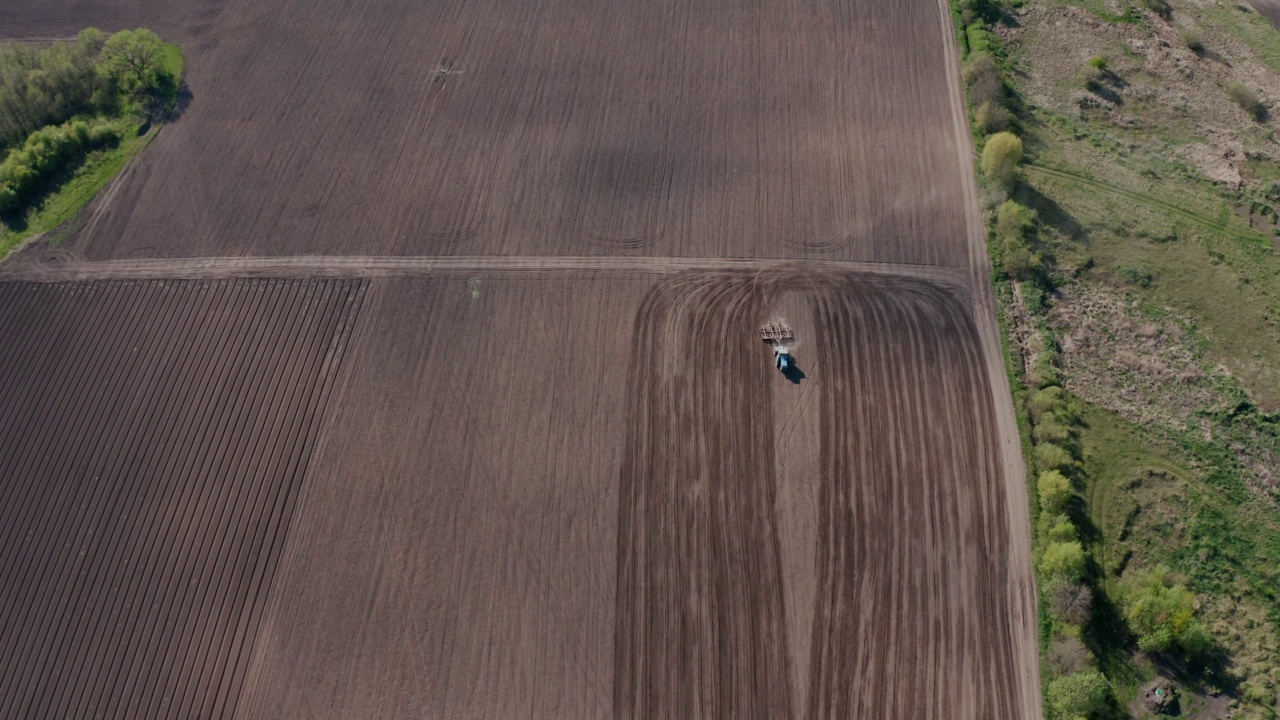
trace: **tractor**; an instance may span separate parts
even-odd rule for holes
[[[785,375],[794,368],[794,360],[789,349],[789,345],[794,342],[794,334],[790,327],[783,322],[777,322],[765,325],[760,330],[761,339],[773,348],[775,367]]]

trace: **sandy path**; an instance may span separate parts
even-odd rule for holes
[[[837,271],[927,279],[951,287],[965,284],[964,271],[932,266],[883,263],[753,259],[663,257],[484,256],[422,257],[352,257],[330,256],[153,259],[89,261],[56,252],[37,260],[29,255],[0,264],[0,281],[61,282],[112,279],[192,279],[289,277],[358,278],[426,277],[448,272],[522,272],[637,273],[670,274],[695,271],[714,271],[818,273]]]

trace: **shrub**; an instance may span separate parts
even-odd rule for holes
[[[1063,443],[1071,439],[1071,432],[1069,428],[1059,423],[1055,417],[1049,417],[1034,427],[1033,434],[1034,439],[1038,442]]]
[[[1056,356],[1053,350],[1054,346],[1052,341],[1045,341],[1041,352],[1036,356],[1028,373],[1028,381],[1031,386],[1041,388],[1048,386],[1056,386],[1061,382],[1055,362]]]
[[[963,78],[969,90],[970,101],[975,105],[979,106],[988,101],[1003,105],[1005,89],[998,66],[989,53],[976,53],[971,55],[963,70]]]
[[[1189,29],[1181,32],[1181,38],[1184,46],[1198,54],[1204,50],[1202,35],[1199,30],[1193,29]]]
[[[1207,630],[1195,620],[1195,597],[1184,586],[1175,582],[1166,568],[1158,567],[1128,576],[1122,581],[1120,597],[1125,618],[1131,629],[1138,637],[1139,648],[1145,652],[1163,652],[1178,647],[1194,655],[1203,652],[1210,642]]]
[[[1071,483],[1059,470],[1048,470],[1040,473],[1037,484],[1038,495],[1040,500],[1042,511],[1055,514],[1063,513],[1069,506],[1075,496]]]
[[[1046,548],[1041,561],[1041,569],[1048,578],[1066,583],[1076,583],[1083,577],[1086,565],[1086,557],[1081,543],[1076,541],[1061,543],[1050,543]]]
[[[1087,669],[1093,665],[1094,659],[1092,654],[1079,638],[1068,635],[1056,637],[1051,643],[1046,658],[1050,666],[1060,675],[1070,675]]]
[[[1048,414],[1059,414],[1067,409],[1066,403],[1062,388],[1057,386],[1048,386],[1039,390],[1031,396],[1027,407],[1034,423],[1039,423]]]
[[[1049,593],[1049,603],[1050,611],[1056,616],[1074,625],[1082,625],[1087,622],[1092,611],[1093,599],[1093,591],[1091,587],[1082,583],[1059,583],[1052,586]]]
[[[1106,678],[1096,670],[1090,669],[1055,679],[1049,685],[1047,691],[1049,705],[1058,717],[1067,718],[1087,716],[1104,708],[1109,694],[1109,688]]]
[[[1036,467],[1042,470],[1064,469],[1072,466],[1074,462],[1070,452],[1058,445],[1051,443],[1040,443],[1035,446]]]
[[[997,133],[987,139],[982,156],[982,168],[985,175],[990,179],[1007,187],[1013,182],[1018,164],[1022,161],[1023,153],[1023,144],[1021,139],[1012,133],[1006,131]]]
[[[1107,69],[1107,57],[1100,55],[1091,58],[1088,62],[1089,66],[1097,70],[1105,72]]]
[[[1247,113],[1256,121],[1263,121],[1266,116],[1266,109],[1254,91],[1239,81],[1231,81],[1227,86],[1228,95]]]
[[[1166,20],[1170,18],[1172,12],[1171,8],[1166,0],[1142,0],[1145,7],[1158,16]]]
[[[13,150],[0,166],[0,213],[13,212],[27,206],[49,178],[68,163],[90,150],[119,139],[119,129],[112,124],[104,122],[91,126],[83,120],[75,120],[59,126],[48,127],[32,133],[21,147]]]
[[[1153,274],[1148,270],[1140,266],[1124,266],[1118,269],[1120,276],[1127,282],[1131,284],[1146,288],[1150,287],[1154,279]]]
[[[976,108],[974,118],[975,127],[984,135],[991,134],[1006,129],[1012,120],[1010,113],[998,101],[989,99],[984,101]]]
[[[1009,199],[1002,204],[997,213],[996,234],[1001,264],[1006,274],[1012,278],[1025,279],[1040,268],[1040,259],[1028,245],[1028,236],[1033,229],[1036,215],[1033,211]]]
[[[1060,514],[1050,520],[1046,535],[1049,542],[1067,542],[1074,541],[1079,539],[1077,529],[1065,514]]]

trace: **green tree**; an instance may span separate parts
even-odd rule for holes
[[[1070,482],[1060,471],[1055,469],[1042,472],[1038,477],[1037,485],[1042,511],[1056,514],[1064,512],[1069,506],[1074,496],[1074,492]]]
[[[1046,548],[1041,561],[1041,568],[1044,574],[1052,580],[1070,583],[1078,582],[1083,576],[1086,564],[1086,557],[1081,543],[1077,541],[1050,543]]]
[[[1098,670],[1090,669],[1055,679],[1049,684],[1047,692],[1049,704],[1057,716],[1064,718],[1084,717],[1105,708],[1110,689],[1106,679]]]
[[[1167,568],[1158,567],[1127,576],[1122,582],[1120,596],[1125,618],[1131,629],[1138,637],[1139,648],[1145,652],[1165,652],[1177,647],[1197,656],[1206,649],[1210,641],[1207,630],[1195,620],[1195,597],[1184,585],[1175,582]]]
[[[1068,519],[1066,515],[1058,515],[1050,520],[1046,534],[1047,539],[1051,542],[1057,543],[1074,541],[1079,538],[1078,531],[1072,522]]]
[[[983,151],[981,164],[984,174],[990,179],[1007,187],[1012,184],[1016,174],[1017,166],[1021,163],[1023,155],[1023,144],[1021,139],[1016,135],[1010,132],[1004,131],[991,136],[987,140]]]
[[[182,53],[174,46],[165,43],[152,31],[145,29],[120,31],[110,36],[103,45],[98,62],[99,72],[117,91],[132,101],[140,101],[150,105],[158,104],[171,109],[176,100],[183,68]]]
[[[1036,466],[1041,470],[1060,469],[1072,466],[1074,461],[1069,451],[1054,443],[1038,443],[1035,447]]]

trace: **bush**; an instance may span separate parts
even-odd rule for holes
[[[1052,641],[1046,656],[1047,663],[1060,675],[1070,675],[1090,668],[1094,662],[1092,654],[1079,638],[1072,636],[1059,636]]]
[[[1127,282],[1131,284],[1146,288],[1150,287],[1154,279],[1153,274],[1148,270],[1140,266],[1122,266],[1118,271],[1121,277]]]
[[[997,247],[1002,268],[1010,278],[1026,279],[1040,268],[1040,258],[1036,255],[1028,244],[1029,236],[1034,228],[1036,215],[1033,211],[1009,199],[1002,204],[997,213],[996,231]]]
[[[1074,464],[1074,460],[1069,451],[1054,443],[1040,443],[1035,446],[1036,467],[1041,470],[1059,470],[1070,467]]]
[[[1178,647],[1192,655],[1199,655],[1211,643],[1207,630],[1195,620],[1195,596],[1182,585],[1175,582],[1167,569],[1158,567],[1129,576],[1122,580],[1120,597],[1125,618],[1131,629],[1138,637],[1139,649],[1145,652],[1164,652]]]
[[[1166,20],[1170,18],[1172,12],[1171,8],[1166,0],[1142,0],[1145,7],[1158,16]]]
[[[977,107],[987,102],[993,102],[1002,106],[1005,95],[1004,85],[998,66],[989,53],[976,53],[971,55],[964,67],[962,75],[969,92],[970,101]]]
[[[1247,113],[1256,121],[1263,121],[1266,117],[1266,109],[1254,91],[1239,81],[1231,81],[1227,87],[1228,95]]]
[[[1086,566],[1086,556],[1080,541],[1061,543],[1050,543],[1045,550],[1041,563],[1041,571],[1050,579],[1068,583],[1075,583],[1082,579]]]
[[[974,123],[979,132],[985,136],[1008,128],[1012,120],[1010,113],[997,100],[984,100],[976,109],[974,116]]]
[[[1067,407],[1062,388],[1058,386],[1048,386],[1039,390],[1031,396],[1028,405],[1028,410],[1034,423],[1039,423],[1048,414],[1060,414],[1066,411]]]
[[[1092,612],[1093,598],[1093,591],[1091,587],[1082,583],[1059,583],[1052,586],[1049,592],[1049,603],[1050,611],[1056,616],[1071,624],[1079,626],[1087,622]]]
[[[82,156],[85,152],[119,139],[119,129],[110,123],[102,122],[92,126],[81,119],[58,126],[48,127],[32,133],[21,147],[12,151],[0,166],[0,213],[9,213],[19,210],[31,202],[48,179],[68,163]]]
[[[1037,483],[1037,488],[1042,512],[1057,514],[1065,512],[1069,507],[1075,495],[1070,481],[1059,470],[1048,470],[1040,473]]]
[[[1006,131],[997,133],[987,139],[982,156],[982,168],[985,175],[990,179],[1007,187],[1013,183],[1017,167],[1022,160],[1023,154],[1023,144],[1021,139],[1012,133]]]
[[[1055,417],[1049,417],[1035,426],[1033,432],[1033,437],[1037,442],[1064,443],[1070,440],[1071,436],[1071,432],[1069,428],[1059,423]]]
[[[1091,58],[1088,62],[1089,66],[1099,71],[1105,72],[1107,69],[1107,57],[1099,55]]]
[[[1046,533],[1047,541],[1055,543],[1077,541],[1079,537],[1076,527],[1065,514],[1058,514],[1057,516],[1050,519]]]
[[[1189,29],[1181,32],[1181,38],[1185,47],[1198,54],[1204,50],[1202,35],[1199,30],[1193,29]]]
[[[1047,691],[1048,703],[1058,717],[1065,718],[1084,717],[1103,709],[1106,705],[1109,693],[1109,686],[1105,677],[1096,670],[1089,669],[1056,679],[1049,684]]]

